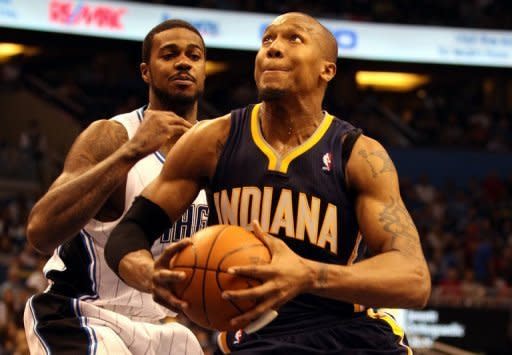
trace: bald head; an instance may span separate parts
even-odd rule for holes
[[[337,59],[338,49],[337,41],[332,33],[316,19],[306,14],[298,12],[289,12],[277,17],[270,25],[277,25],[287,20],[292,20],[297,22],[300,26],[305,28],[309,32],[313,34],[318,39],[318,43],[322,50],[325,59],[329,61],[336,62]]]

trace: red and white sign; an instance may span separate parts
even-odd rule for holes
[[[49,4],[49,22],[62,24],[70,26],[82,26],[113,30],[123,30],[123,16],[127,13],[127,8],[113,5],[92,3],[83,1],[59,0],[51,0]]]

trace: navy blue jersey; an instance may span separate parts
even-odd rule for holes
[[[352,145],[342,144],[342,138],[360,131],[355,129],[352,125],[327,113],[319,126],[309,139],[283,156],[276,153],[263,137],[258,114],[260,105],[251,106],[231,112],[231,129],[214,176],[207,190],[207,194],[211,208],[209,224],[228,224],[246,226],[254,219],[258,219],[264,231],[282,239],[293,251],[304,258],[327,263],[345,265],[353,263],[358,256],[362,245],[352,197],[345,184],[344,171],[345,161],[349,156],[343,149],[352,149]],[[274,332],[305,323],[315,324],[335,321],[352,314],[357,306],[305,293],[296,297],[279,309],[279,317],[263,330]]]

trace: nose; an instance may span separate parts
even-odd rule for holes
[[[190,60],[185,54],[181,54],[177,59],[175,63],[175,68],[179,70],[189,70],[191,67]]]
[[[283,53],[281,47],[281,45],[279,39],[276,38],[270,45],[267,49],[267,57],[272,58],[281,58],[283,57]]]

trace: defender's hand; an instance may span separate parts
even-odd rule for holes
[[[166,111],[147,109],[144,114],[144,118],[140,126],[133,137],[127,144],[137,157],[141,158],[156,151],[163,145],[170,140],[176,140],[188,130],[192,127],[191,123],[172,112]]]
[[[281,240],[266,234],[262,230],[258,222],[254,221],[252,224],[254,233],[268,248],[272,256],[271,263],[266,265],[256,265],[233,267],[227,271],[234,274],[261,280],[263,284],[249,289],[223,292],[223,297],[234,301],[245,300],[251,300],[259,303],[251,310],[243,314],[232,319],[231,323],[234,327],[241,328],[247,325],[252,321],[257,319],[270,310],[276,310],[285,303],[310,287],[313,283],[311,275],[308,271],[308,267],[306,261],[295,253]]]
[[[171,290],[171,284],[183,281],[186,277],[186,273],[179,271],[173,271],[169,269],[170,265],[170,261],[174,255],[192,243],[191,239],[187,238],[172,244],[167,248],[165,250],[155,262],[152,280],[153,284],[152,288],[153,298],[156,302],[168,308],[177,313],[188,307],[188,304],[174,295]]]

